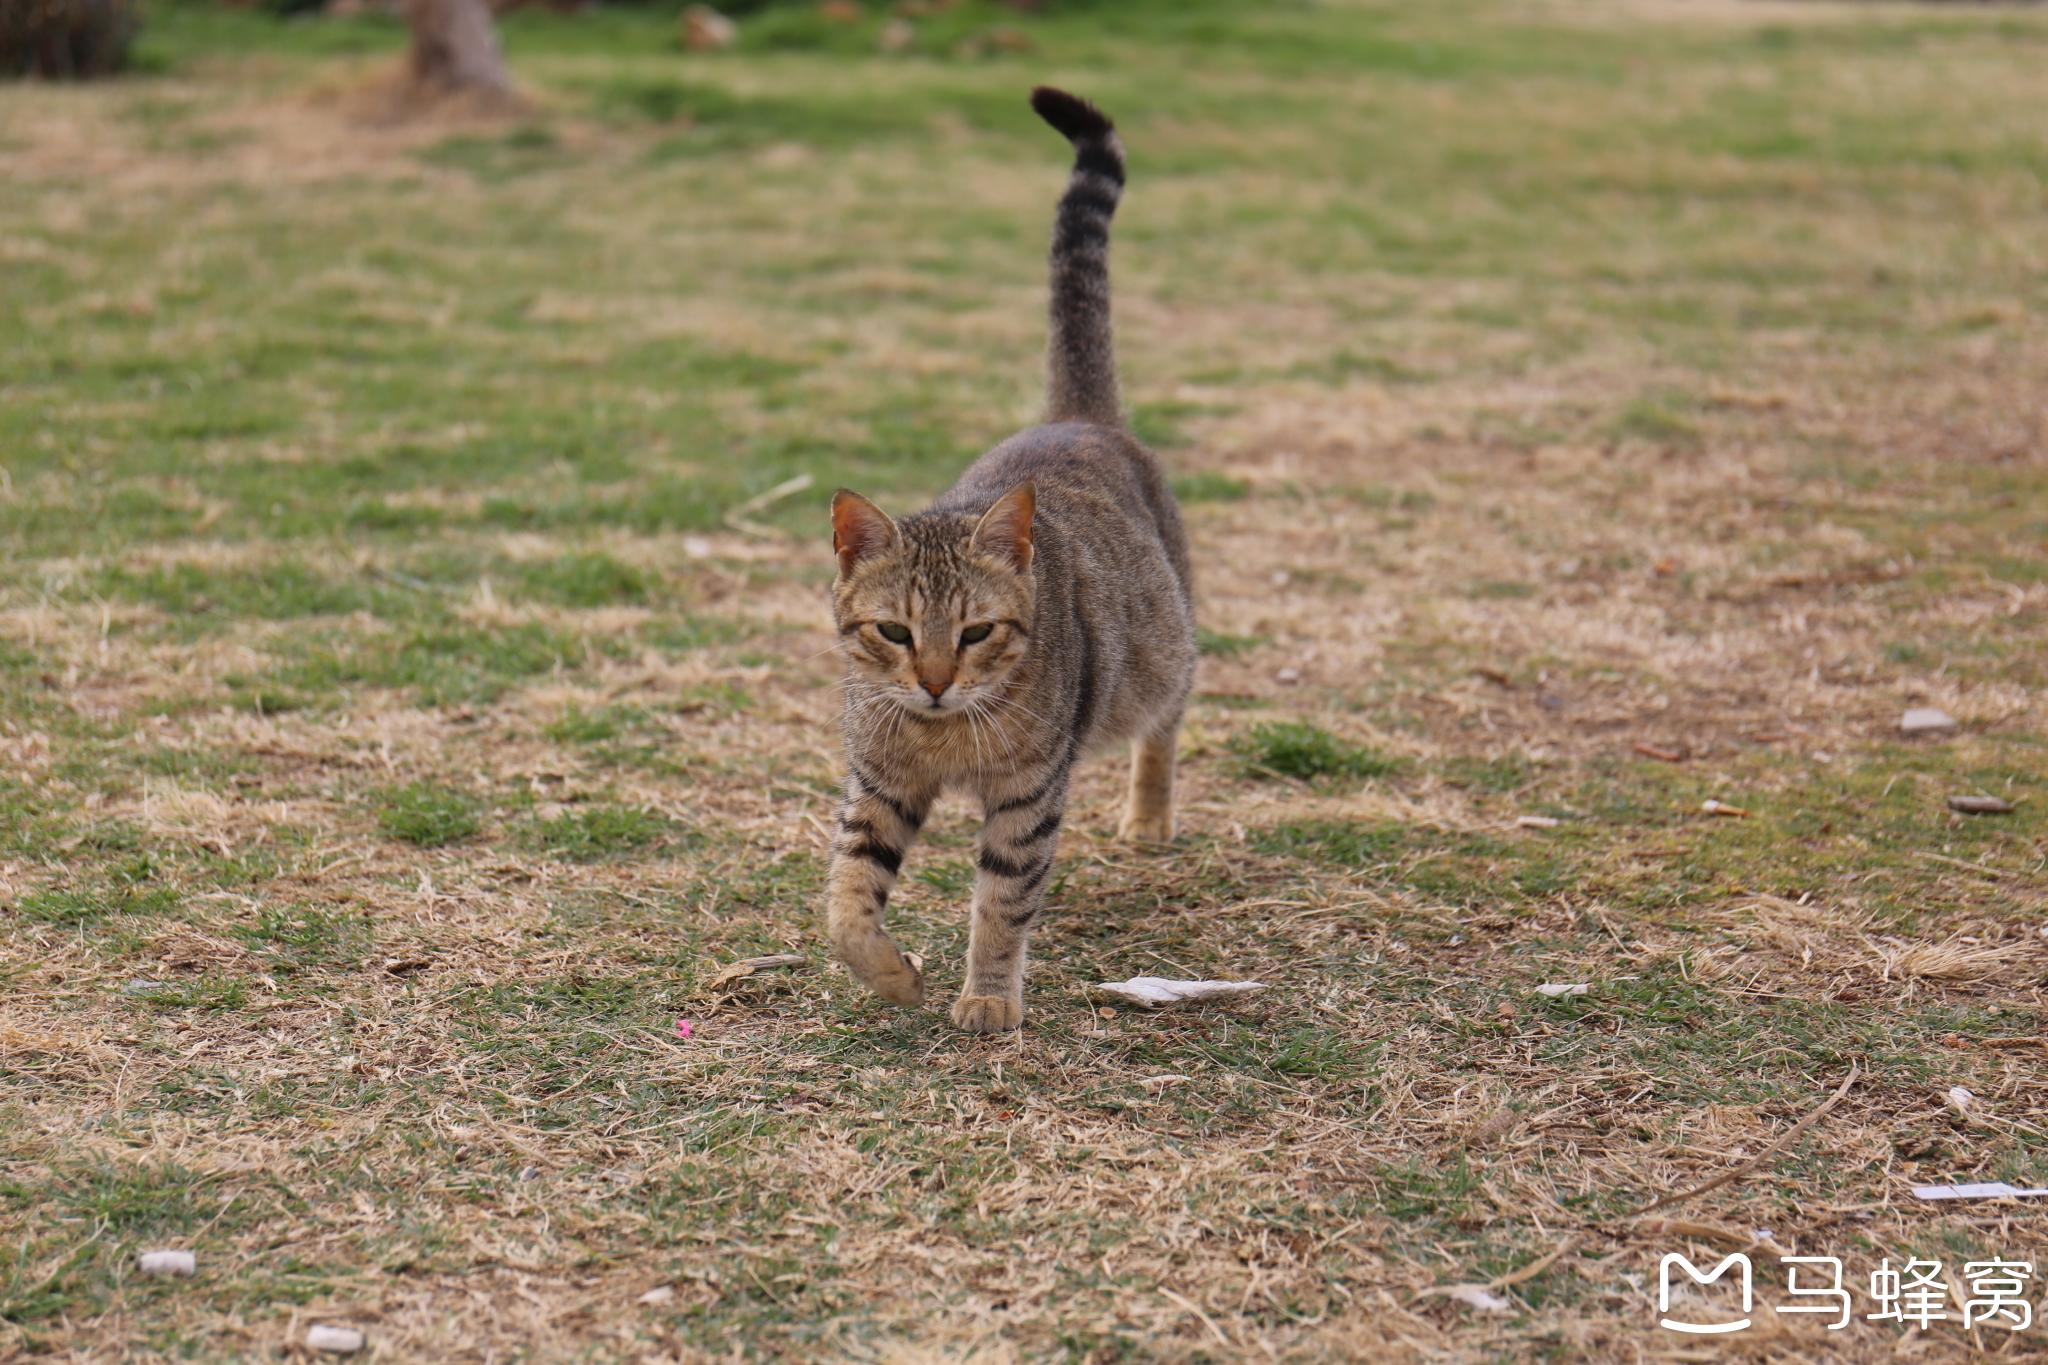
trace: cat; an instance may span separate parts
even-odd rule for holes
[[[870,500],[842,488],[831,503],[838,572],[831,599],[845,670],[842,726],[847,770],[827,885],[827,924],[835,950],[857,979],[897,1006],[923,1003],[924,977],[881,926],[905,851],[942,789],[964,789],[978,798],[983,815],[965,980],[950,1015],[959,1028],[984,1035],[1022,1026],[1026,939],[1042,909],[1075,762],[1089,751],[1130,740],[1133,760],[1123,837],[1148,844],[1171,841],[1177,736],[1196,665],[1189,550],[1181,516],[1158,459],[1122,427],[1112,340],[1108,267],[1109,228],[1126,177],[1123,149],[1110,120],[1085,99],[1042,86],[1031,93],[1033,110],[1074,145],[1074,167],[1056,213],[1051,250],[1046,423],[1009,438],[981,457],[927,510],[894,521]]]

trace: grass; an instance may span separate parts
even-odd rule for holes
[[[1400,761],[1364,746],[1350,743],[1317,726],[1302,722],[1262,722],[1253,724],[1231,741],[1241,775],[1303,779],[1333,778],[1362,779],[1387,776],[1401,769]]]
[[[525,110],[391,121],[379,92],[404,43],[397,22],[160,4],[131,80],[0,89],[0,957],[0,1357],[273,1360],[317,1321],[356,1323],[393,1360],[1604,1361],[1670,1353],[1651,1286],[1668,1251],[1708,1265],[1758,1227],[1865,1280],[1881,1258],[2040,1259],[2038,1211],[1920,1203],[1910,1183],[2043,1179],[2044,725],[2044,278],[2033,235],[2048,153],[2033,111],[2048,22],[2028,9],[1724,5],[960,3],[843,21],[802,3],[741,6],[737,49],[680,53],[672,12],[622,7],[503,20]],[[983,1042],[864,996],[831,961],[817,924],[837,771],[825,508],[842,485],[908,510],[1036,412],[1044,229],[1064,163],[1021,95],[1042,79],[1084,90],[1116,114],[1133,162],[1116,244],[1118,335],[1133,426],[1164,452],[1195,543],[1203,663],[1183,742],[1181,841],[1163,853],[1119,844],[1120,756],[1081,767],[1018,1036]],[[890,913],[943,999],[964,956],[975,812],[946,801],[905,865]],[[1976,1361],[2006,1339],[1868,1322],[1840,1332],[1769,1313],[1718,1348],[1730,1359]],[[1152,1014],[1104,1006],[1091,985],[1137,974],[1267,981],[1246,1003]],[[1753,1174],[1642,1218],[1630,1212],[1741,1165],[1814,1110],[1857,1067],[1845,1100]],[[134,1253],[192,1248],[196,1279],[140,1278]],[[1960,718],[1955,735],[1909,740],[1897,717],[1927,704]],[[801,963],[712,985],[731,961],[773,954]],[[1498,1315],[1429,1290],[1497,1282]],[[2014,798],[2009,816],[1950,812],[1961,792]],[[741,504],[804,473],[811,485],[729,522]],[[1783,1273],[1759,1251],[1760,1302],[1777,1302]]]
[[[482,826],[473,799],[466,793],[424,782],[416,782],[384,794],[377,807],[377,825],[384,833],[423,848],[438,848],[476,835]]]
[[[670,830],[670,821],[653,812],[629,807],[603,806],[569,811],[553,818],[539,821],[532,830],[531,843],[549,855],[580,863],[595,862],[642,852],[661,841]]]

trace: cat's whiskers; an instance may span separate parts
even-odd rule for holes
[[[980,700],[982,706],[1006,706],[1042,726],[1050,724],[1040,713],[1013,698],[999,694],[990,694]]]

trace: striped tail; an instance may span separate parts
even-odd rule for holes
[[[1112,332],[1108,255],[1110,226],[1125,179],[1124,152],[1110,119],[1089,102],[1054,88],[1038,87],[1030,98],[1035,112],[1073,143],[1076,155],[1069,184],[1057,207],[1050,258],[1050,282],[1047,421],[1121,425]]]

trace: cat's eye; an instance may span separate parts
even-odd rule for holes
[[[987,639],[992,632],[993,626],[989,624],[978,624],[967,628],[960,634],[960,642],[964,645],[972,645]]]
[[[891,622],[877,623],[878,632],[888,641],[901,645],[908,645],[912,638],[912,631],[902,624]]]

